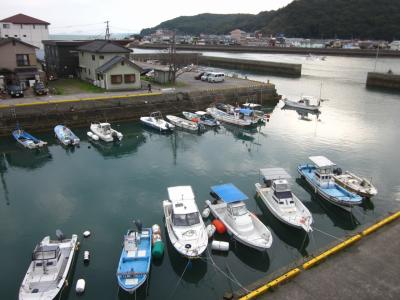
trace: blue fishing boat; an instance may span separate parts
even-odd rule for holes
[[[66,146],[71,145],[71,146],[78,145],[80,142],[80,140],[70,129],[63,125],[58,125],[54,127],[54,131],[57,138],[62,144]]]
[[[12,134],[15,140],[20,144],[26,148],[31,149],[35,149],[40,148],[46,145],[48,143],[38,139],[21,129],[18,128],[12,132]]]
[[[311,186],[314,190],[316,194],[320,195],[325,200],[333,204],[346,210],[350,211],[353,206],[358,205],[362,203],[362,197],[355,194],[338,185],[333,179],[335,164],[325,157],[323,156],[313,156],[308,158],[314,163],[312,164],[304,164],[298,166],[298,172]]]
[[[133,294],[148,278],[151,264],[152,238],[152,228],[142,228],[141,222],[135,222],[136,224],[137,230],[130,229],[124,237],[123,247],[117,271],[117,278],[119,286],[128,293]]]

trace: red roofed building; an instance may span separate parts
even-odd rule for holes
[[[22,14],[18,14],[13,16],[0,20],[0,38],[6,38],[10,37],[19,39],[25,42],[33,45],[43,50],[42,40],[49,40],[49,33],[48,26],[51,23]]]

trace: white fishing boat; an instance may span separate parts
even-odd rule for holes
[[[376,195],[378,191],[376,187],[372,185],[371,181],[365,178],[360,177],[348,171],[343,174],[339,168],[340,171],[334,170],[334,174],[333,177],[336,183],[350,191],[355,193],[361,196],[366,198],[370,198]]]
[[[191,186],[177,186],[168,188],[169,200],[163,200],[163,207],[165,218],[165,224],[171,243],[178,252],[185,257],[191,259],[197,258],[206,250],[208,242],[208,235],[203,221],[200,215]]]
[[[256,183],[255,186],[258,194],[263,202],[275,217],[287,225],[304,230],[308,232],[312,231],[311,225],[313,221],[312,215],[305,205],[292,193],[288,180],[292,177],[282,168],[269,168],[265,169],[260,169],[260,179],[262,176],[262,183]]]
[[[248,211],[244,202],[249,198],[231,183],[211,187],[212,193],[215,198],[215,201],[206,200],[206,204],[210,209],[213,216],[221,221],[226,227],[228,234],[231,234],[235,239],[243,244],[258,250],[261,251],[265,251],[271,247],[273,239],[270,230],[258,219],[256,215]]]
[[[48,300],[55,299],[62,289],[66,281],[74,259],[77,248],[77,235],[73,234],[71,239],[65,239],[61,231],[57,230],[58,241],[50,240],[50,236],[47,236],[36,246],[32,255],[32,260],[25,276],[19,290],[19,300],[34,299]]]
[[[219,121],[239,126],[245,127],[256,126],[258,122],[258,118],[257,120],[244,119],[239,113],[235,112],[232,114],[227,113],[220,110],[214,107],[209,107],[206,111],[212,116]]]
[[[173,125],[182,129],[184,129],[191,132],[198,132],[205,128],[204,127],[203,125],[199,126],[199,124],[195,122],[188,120],[175,116],[171,115],[167,115],[166,117],[169,122],[173,124]]]
[[[90,130],[97,136],[102,140],[106,142],[120,141],[123,137],[122,133],[119,132],[111,128],[111,125],[108,123],[92,123],[90,127]]]
[[[298,101],[293,101],[286,98],[282,100],[285,104],[287,106],[295,108],[299,108],[305,110],[314,111],[318,111],[320,107],[320,99],[316,100],[313,97],[309,96],[302,96],[300,100]],[[317,104],[312,104],[310,103],[314,103],[317,102]]]
[[[172,124],[164,120],[162,116],[161,112],[157,111],[158,112],[153,112],[147,117],[140,117],[140,121],[145,125],[161,132],[173,131],[175,126]]]

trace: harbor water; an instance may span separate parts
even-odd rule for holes
[[[91,143],[86,138],[87,128],[72,128],[82,139],[80,147],[73,150],[64,148],[57,143],[52,132],[35,134],[40,138],[49,142],[48,151],[34,152],[22,149],[9,137],[2,137],[0,145],[0,232],[1,264],[0,299],[17,299],[19,286],[27,270],[34,247],[46,234],[55,237],[55,229],[61,229],[67,237],[76,232],[80,237],[80,250],[69,281],[70,288],[63,291],[61,299],[135,299],[118,289],[116,272],[124,234],[134,219],[140,219],[145,226],[161,224],[166,250],[162,261],[153,261],[147,295],[145,286],[138,291],[137,299],[220,299],[225,291],[236,290],[266,275],[312,254],[330,243],[340,240],[381,217],[400,208],[399,152],[397,147],[400,141],[400,95],[365,88],[366,73],[375,68],[375,59],[328,57],[326,61],[298,56],[281,55],[209,53],[216,55],[303,63],[303,76],[296,79],[247,74],[249,78],[262,81],[269,80],[275,84],[279,94],[290,96],[313,95],[324,99],[320,115],[299,115],[295,110],[282,110],[282,103],[266,109],[272,112],[270,122],[254,131],[243,131],[236,128],[222,126],[217,132],[212,130],[200,135],[179,132],[169,135],[161,135],[134,122],[112,124],[125,135],[120,144]],[[231,182],[249,196],[247,206],[271,229],[274,241],[266,255],[229,240],[228,236],[216,236],[218,240],[230,241],[231,251],[225,253],[209,252],[202,259],[189,263],[178,255],[169,242],[163,224],[162,200],[167,199],[167,186],[192,185],[198,206],[202,210],[212,185]],[[379,192],[377,196],[357,207],[350,214],[333,207],[314,195],[312,190],[299,178],[295,167],[312,155],[325,155],[342,168],[372,179]],[[259,179],[259,168],[283,167],[293,176],[292,189],[310,210],[314,219],[314,231],[308,236],[277,221],[255,195],[255,184]],[[392,59],[378,59],[376,70],[400,72],[400,61]],[[73,288],[80,277],[86,279],[86,290],[83,296],[77,296]],[[92,258],[89,264],[83,265],[83,253],[89,249]],[[89,229],[93,235],[85,239],[81,233]]]

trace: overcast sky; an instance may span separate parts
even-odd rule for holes
[[[251,0],[243,1],[221,0],[176,0],[162,1],[156,0],[150,1],[128,0],[1,0],[0,20],[18,13],[22,13],[50,22],[50,34],[64,33],[103,34],[105,30],[104,21],[109,20],[111,33],[122,32],[138,32],[144,28],[156,26],[163,21],[184,15],[194,15],[202,13],[251,13],[255,14],[261,11],[279,9],[293,0]]]

